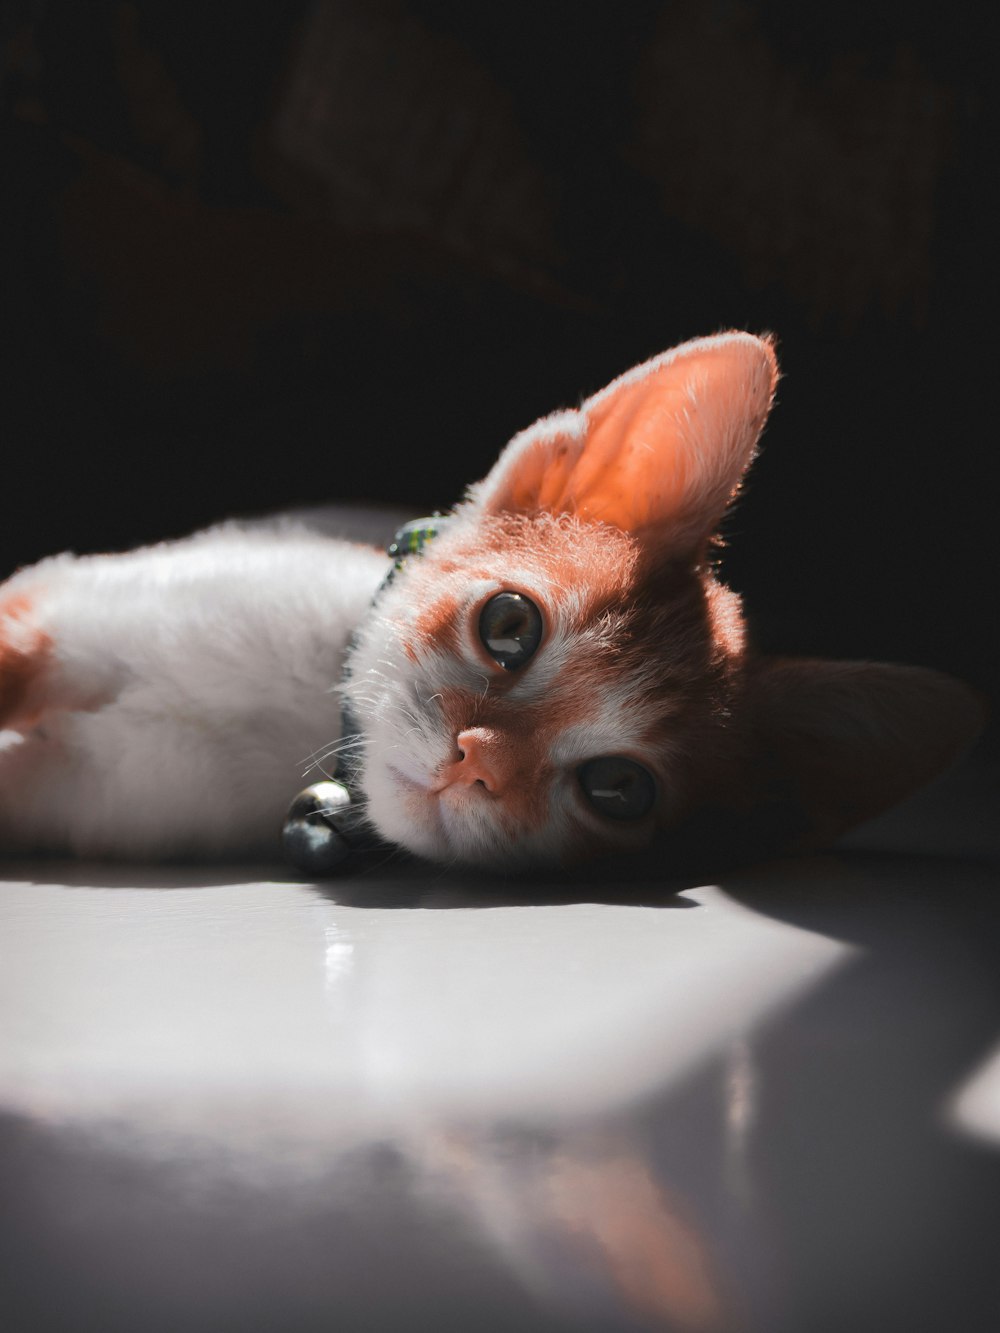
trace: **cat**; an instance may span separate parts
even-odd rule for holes
[[[870,663],[756,658],[748,649],[740,599],[718,579],[712,539],[756,452],[779,376],[773,339],[736,331],[688,341],[630,370],[576,409],[556,412],[515,437],[429,543],[385,584],[386,556],[367,544],[330,538],[291,518],[256,525],[231,522],[186,539],[116,555],[56,556],[17,573],[0,590],[0,847],[123,858],[272,857],[305,760],[324,772],[346,745],[369,823],[385,841],[432,860],[504,867],[636,852],[662,830],[697,829],[706,811],[722,812],[722,827],[779,829],[783,847],[819,846],[892,804],[941,770],[972,741],[984,722],[980,698],[965,685],[931,669]],[[340,736],[345,702],[358,734]]]

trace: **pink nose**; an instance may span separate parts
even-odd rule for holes
[[[459,756],[456,761],[445,767],[441,774],[438,790],[455,784],[471,786],[478,783],[492,793],[499,793],[508,778],[505,751],[501,736],[490,728],[470,728],[459,733],[456,737],[456,745]]]

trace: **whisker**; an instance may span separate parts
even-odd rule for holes
[[[302,763],[308,763],[318,758],[321,759],[325,758],[340,746],[350,743],[355,737],[344,737],[316,748],[297,762]]]
[[[353,749],[360,749],[363,744],[363,737],[359,735],[352,735],[331,743],[326,747],[313,752],[308,756],[302,758],[298,763],[307,765],[307,769],[336,755],[351,751]]]

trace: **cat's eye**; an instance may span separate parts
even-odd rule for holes
[[[479,621],[479,634],[482,642],[495,661],[506,670],[511,671],[522,667],[536,652],[542,639],[543,625],[541,614],[533,602],[521,593],[504,592],[493,597],[483,606]]]
[[[578,780],[591,806],[601,815],[614,820],[631,821],[641,819],[652,809],[655,799],[656,789],[653,777],[644,767],[624,756],[607,756],[590,760],[581,765],[577,771]]]

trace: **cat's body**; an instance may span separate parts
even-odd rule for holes
[[[431,858],[502,865],[638,847],[711,804],[745,815],[795,805],[803,845],[829,837],[884,807],[947,763],[978,730],[982,710],[966,688],[932,671],[851,663],[770,663],[747,657],[739,599],[719,582],[708,558],[712,534],[750,462],[773,396],[777,372],[771,343],[744,333],[690,342],[629,372],[578,409],[545,419],[515,439],[437,538],[376,597],[388,564],[377,548],[318,534],[303,522],[224,526],[182,541],[119,556],[57,557],[20,573],[0,589],[0,796],[0,845],[106,856],[267,855],[276,852],[283,813],[313,761],[335,763],[344,694],[357,724],[358,781],[374,828],[386,839]],[[351,635],[350,678],[342,684]]]
[[[181,855],[275,855],[282,816],[314,751],[336,741],[341,723],[340,676],[347,643],[385,573],[386,559],[379,549],[319,535],[300,523],[226,525],[187,539],[121,555],[53,558],[19,574],[5,586],[1,607],[7,710],[0,742],[0,844],[71,851],[78,854],[165,857]],[[15,651],[31,663],[35,683],[19,689]]]

